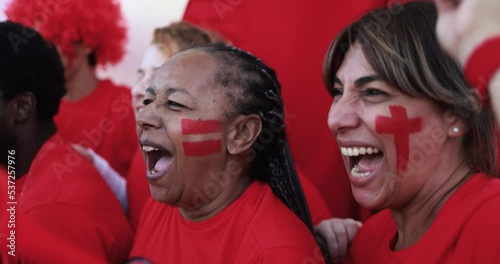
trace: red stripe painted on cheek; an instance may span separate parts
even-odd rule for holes
[[[395,142],[398,171],[402,172],[406,170],[409,158],[409,140],[410,134],[422,131],[422,118],[415,118],[409,119],[407,115],[407,110],[401,106],[390,105],[389,109],[391,113],[391,117],[381,116],[377,116],[375,122],[376,128],[376,132],[382,134],[393,134]]]
[[[183,144],[185,156],[203,156],[217,153],[221,152],[221,141],[222,140],[219,139],[215,140],[207,140],[203,141],[187,142],[183,142]]]
[[[186,135],[197,134],[206,134],[220,132],[221,130],[221,125],[220,121],[216,120],[198,120],[186,119],[182,119],[181,122],[182,134]]]

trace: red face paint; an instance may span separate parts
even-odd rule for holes
[[[198,135],[211,134],[221,132],[221,125],[220,121],[216,120],[202,120],[182,119],[181,121],[182,135]],[[191,142],[187,141],[183,142],[184,152],[186,156],[203,156],[217,153],[221,151],[221,139],[209,139],[211,140],[193,141]]]
[[[375,122],[376,128],[376,132],[382,134],[393,134],[396,146],[396,150],[398,171],[405,171],[408,163],[409,155],[409,140],[410,134],[418,132],[422,130],[422,118],[415,118],[409,119],[405,108],[401,106],[390,105],[389,109],[391,113],[391,117],[381,116],[377,116]]]
[[[186,156],[203,156],[221,152],[221,141],[222,140],[219,139],[215,140],[207,140],[203,141],[187,142],[183,142],[184,151]]]
[[[201,120],[181,119],[182,134],[186,135],[201,134],[206,134],[220,132],[221,130],[221,126],[220,121],[216,120],[205,120],[199,121]]]

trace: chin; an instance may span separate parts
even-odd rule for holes
[[[168,192],[168,189],[150,185],[150,192],[152,197],[157,201],[164,204],[171,205],[170,198],[170,196]]]
[[[363,207],[372,210],[379,210],[384,209],[386,208],[383,203],[384,202],[381,202],[379,197],[372,193],[368,193],[365,191],[359,191],[353,190],[353,195],[356,201]]]

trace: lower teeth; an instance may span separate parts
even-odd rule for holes
[[[365,177],[369,175],[371,173],[369,172],[360,172],[358,166],[356,165],[352,168],[351,173],[354,177]]]
[[[157,172],[155,169],[151,169],[153,170],[149,171],[153,174]]]

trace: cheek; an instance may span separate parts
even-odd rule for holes
[[[221,151],[221,144],[222,144],[220,139],[216,140],[207,140],[195,142],[183,142],[183,147],[185,155],[186,156],[205,156],[213,154],[220,153]]]
[[[142,132],[142,127],[140,126],[139,125],[136,120],[136,134],[138,139],[139,139]]]
[[[182,119],[181,124],[182,134],[184,137],[182,144],[185,156],[204,156],[221,153],[222,149],[221,134],[222,131],[221,126],[221,122],[217,120],[202,120]]]
[[[138,79],[137,83],[133,86],[132,90],[132,94],[135,95],[140,95],[144,96],[145,93],[147,88],[151,82],[152,80],[152,75],[146,74]]]
[[[327,121],[327,125],[331,132],[334,133],[334,119],[333,121],[334,114],[333,116],[334,106],[332,102],[332,106],[331,104],[328,114]]]
[[[408,117],[406,108],[402,106],[390,105],[389,108],[390,112],[390,116],[377,116],[375,119],[376,132],[380,134],[389,134],[393,136],[396,149],[396,155],[398,172],[404,172],[408,164],[410,149],[410,135],[422,131],[423,127],[423,121],[421,117]]]

